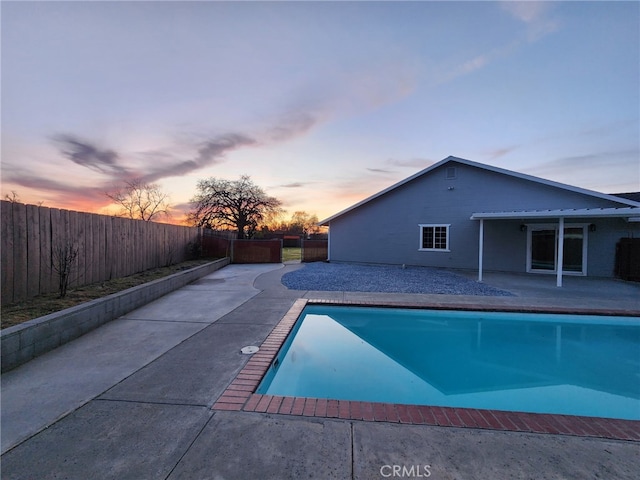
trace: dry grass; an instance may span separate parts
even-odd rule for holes
[[[301,260],[301,248],[299,247],[284,247],[282,251],[282,260],[283,262],[295,260]]]
[[[184,262],[167,267],[153,269],[129,276],[75,288],[70,288],[64,298],[60,298],[57,293],[42,295],[35,297],[23,302],[1,306],[1,328],[6,328],[14,325],[77,305],[81,303],[108,295],[170,275],[177,272],[210,262],[213,259],[203,259]]]

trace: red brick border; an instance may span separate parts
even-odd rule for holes
[[[635,441],[640,441],[640,421],[552,414],[545,414],[477,409],[395,404],[344,400],[337,400],[254,394],[255,391],[307,303],[340,304],[382,306],[374,303],[322,301],[299,299],[295,303],[262,344],[259,351],[251,357],[245,366],[213,405],[213,410],[241,411],[365,421],[387,422],[416,425],[426,425],[549,434],[556,434]],[[393,307],[419,307],[416,305],[394,304]],[[555,309],[552,313],[568,313]],[[466,309],[477,308],[465,306]],[[450,304],[447,309],[453,308]]]

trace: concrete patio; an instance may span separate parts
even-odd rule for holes
[[[75,479],[197,479],[286,478],[357,479],[390,478],[395,472],[436,479],[525,478],[636,478],[640,467],[640,443],[586,437],[398,424],[247,412],[214,411],[211,407],[250,358],[239,351],[243,346],[260,345],[298,298],[364,301],[408,302],[421,304],[550,307],[632,312],[640,314],[640,284],[588,278],[567,278],[563,288],[556,288],[553,277],[485,274],[485,283],[514,292],[515,297],[483,297],[291,291],[280,285],[281,275],[301,265],[231,265],[105,325],[2,376],[2,479],[66,478]]]

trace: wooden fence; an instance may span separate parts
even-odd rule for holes
[[[200,246],[201,250],[201,255],[205,257],[217,257],[219,258],[231,256],[231,242],[234,240],[236,233],[227,231],[216,231],[208,229],[201,229],[201,242]]]
[[[222,257],[229,256],[231,263],[278,263],[282,262],[282,255],[283,239],[235,239],[235,232],[216,231],[204,229],[202,232],[201,246],[203,255],[217,256]]]
[[[326,261],[328,257],[328,240],[302,240],[301,262],[307,262]]]
[[[200,228],[163,224],[95,214],[2,201],[0,206],[1,222],[0,248],[1,262],[1,294],[0,301],[6,304],[17,302],[36,295],[58,291],[58,275],[53,266],[60,249],[71,247],[78,252],[71,272],[69,286],[79,286],[125,276],[149,269],[184,261],[189,257],[189,247],[198,243]]]
[[[231,263],[282,263],[282,240],[241,240],[237,239],[232,241],[231,246]]]

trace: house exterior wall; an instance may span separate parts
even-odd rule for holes
[[[589,222],[595,226],[595,230],[588,233],[589,239],[587,264],[588,268],[587,275],[592,276],[614,276],[616,244],[623,238],[631,237],[636,238],[640,238],[640,223],[629,223],[625,219],[617,218],[606,218],[604,219],[593,219]]]
[[[479,221],[469,219],[473,212],[620,207],[618,203],[451,161],[332,220],[330,224],[330,246],[329,257],[331,261],[415,265],[467,269],[476,269],[478,265]],[[519,225],[535,222],[522,220],[484,220],[484,269],[489,270],[516,272],[526,272],[527,233],[522,231]],[[621,237],[640,236],[640,225],[628,223],[621,219],[567,219],[566,223],[596,223],[596,232],[588,232],[588,275],[612,276],[614,267],[615,245]],[[420,224],[449,224],[449,251],[420,251]],[[447,171],[451,167],[456,167],[455,178],[446,179]]]

